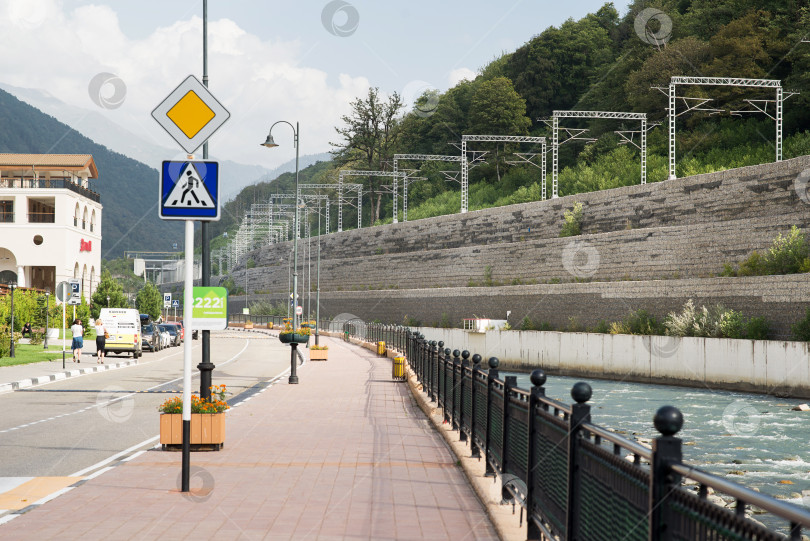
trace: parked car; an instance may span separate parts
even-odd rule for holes
[[[142,350],[157,351],[161,349],[160,336],[159,329],[156,333],[155,326],[151,323],[141,326],[142,342]]]
[[[180,340],[181,344],[183,342],[185,337],[184,334],[184,326],[182,322],[178,320],[171,323],[172,324],[177,326],[179,330],[180,334]]]
[[[169,346],[177,346],[181,345],[180,331],[177,325],[173,324],[162,324],[158,326],[170,335]]]
[[[170,334],[166,328],[161,324],[156,324],[157,332],[159,333],[161,345],[161,349],[171,347],[172,343],[172,339]]]

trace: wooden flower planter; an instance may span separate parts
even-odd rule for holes
[[[254,324],[251,322],[247,323],[245,323],[244,328],[245,329],[252,329],[254,328]]]
[[[225,433],[225,413],[215,413],[211,414],[191,413],[191,426],[190,445],[198,445],[213,446],[217,451],[224,445]],[[164,451],[168,445],[182,445],[182,414],[168,414],[162,413],[160,417],[160,442]]]
[[[317,350],[309,349],[309,357],[311,361],[321,360],[322,361],[328,361],[328,350]]]

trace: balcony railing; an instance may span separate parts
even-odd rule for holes
[[[45,212],[32,212],[28,213],[28,223],[55,223],[55,214],[52,212],[47,213]]]
[[[28,189],[32,188],[39,189],[67,189],[85,197],[95,202],[100,202],[100,195],[93,191],[67,179],[52,179],[0,178],[0,188],[24,188]]]

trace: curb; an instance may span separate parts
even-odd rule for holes
[[[129,360],[120,362],[113,364],[96,365],[78,369],[68,370],[54,374],[22,379],[17,381],[0,384],[0,393],[10,392],[42,384],[74,377],[116,369],[138,364],[138,360]]]

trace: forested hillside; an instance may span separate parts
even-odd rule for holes
[[[672,0],[656,2],[636,1],[625,7],[607,3],[594,14],[539,31],[517,50],[495,59],[472,81],[463,81],[444,93],[424,94],[413,111],[405,111],[399,98],[374,89],[352,103],[352,111],[335,130],[335,161],[303,170],[302,179],[311,177],[319,182],[337,182],[337,168],[391,170],[391,158],[395,153],[458,154],[461,134],[552,135],[546,122],[553,110],[588,110],[646,112],[651,123],[662,122],[648,134],[648,183],[667,179],[667,96],[653,87],[667,87],[671,76],[714,76],[779,79],[786,90],[802,92],[784,102],[784,158],[810,153],[810,74],[810,43],[802,40],[810,30],[810,1],[744,0]],[[754,103],[774,115],[774,89],[678,86],[679,97],[712,99],[697,110],[678,116],[677,173],[682,176],[774,161],[775,122],[754,108]],[[588,142],[574,141],[560,146],[560,196],[639,183],[639,149],[622,144],[615,130],[638,130],[638,122],[566,120],[560,125],[590,129]],[[476,151],[487,151],[486,162],[470,170],[470,210],[533,200],[541,198],[540,171],[531,165],[516,165],[513,152],[539,152],[539,147],[476,143]],[[410,162],[399,167],[418,169],[418,175],[426,178],[409,186],[409,220],[459,211],[459,183],[448,179],[440,171],[458,171],[458,163]],[[392,197],[383,187],[390,179],[355,177],[364,184],[364,225],[392,221]],[[258,186],[242,193],[219,229],[234,228],[251,201],[262,201],[271,191],[293,192],[291,174],[266,187]],[[678,114],[698,102],[690,99],[678,101]],[[348,227],[354,227],[353,213],[346,213]],[[333,213],[331,231],[337,221]]]
[[[102,258],[107,259],[122,257],[125,250],[169,251],[175,242],[182,246],[183,240],[182,224],[159,220],[157,210],[158,174],[156,170],[96,143],[71,128],[25,103],[4,91],[0,90],[0,153],[41,153],[92,154],[99,171],[99,179],[91,181],[91,188],[100,194],[103,207],[102,222]]]

